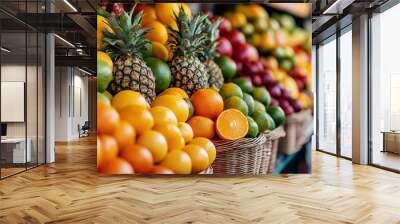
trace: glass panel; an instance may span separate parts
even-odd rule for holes
[[[30,156],[30,160],[27,165],[29,169],[29,167],[33,167],[37,165],[38,156],[38,152],[37,134],[38,130],[37,117],[37,101],[38,97],[37,95],[38,87],[37,89],[38,73],[38,66],[37,68],[38,60],[38,48],[37,50],[38,42],[38,36],[36,32],[31,32],[27,34],[28,42],[28,52],[27,75],[27,80],[26,84],[27,88],[27,108],[26,106],[27,114],[27,141],[28,145],[27,149],[31,151]]]
[[[341,130],[341,155],[351,158],[352,156],[352,34],[351,30],[341,35],[340,40],[340,76],[340,108]]]
[[[336,84],[336,40],[334,37],[333,40],[325,44],[319,46],[318,51],[318,75],[319,73],[318,81],[319,85],[318,104],[319,115],[318,120],[319,130],[318,137],[319,149],[325,151],[332,153],[336,153]]]
[[[372,163],[393,169],[400,170],[400,102],[398,98],[400,94],[400,70],[398,56],[400,49],[398,42],[400,38],[400,33],[394,28],[400,20],[400,5],[398,5],[380,14],[376,15],[372,18],[372,76],[371,81],[372,95],[371,99],[372,143]]]
[[[38,57],[39,57],[38,70],[38,78],[37,76],[38,88],[38,117],[38,164],[42,164],[45,163],[46,154],[45,147],[45,87],[46,89],[45,82],[45,62],[46,58],[45,49],[45,34],[39,34]]]
[[[2,33],[1,38],[1,42],[4,49],[5,46],[8,51],[2,51],[1,72],[1,109],[2,137],[1,141],[2,171],[2,177],[8,176],[21,171],[25,170],[26,162],[31,162],[31,152],[28,145],[28,151],[26,151],[26,137],[25,102],[26,78],[27,71],[26,60],[26,33]]]

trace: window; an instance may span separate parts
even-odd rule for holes
[[[318,149],[332,153],[336,153],[336,129],[336,99],[337,95],[336,86],[336,75],[337,77],[336,68],[336,37],[334,36],[327,42],[319,46],[318,51],[318,114]]]
[[[341,156],[352,158],[352,35],[351,26],[344,30],[343,29],[343,33],[340,37],[340,123],[340,145],[341,143],[340,152]]]
[[[397,27],[400,20],[400,5],[397,5],[380,14],[374,15],[371,20],[372,37],[371,58],[371,96],[370,100],[371,108],[370,114],[371,126],[370,134],[371,132],[372,149],[371,158],[373,164],[397,170],[400,170],[400,134],[392,131],[400,131],[400,103],[399,99],[400,91],[400,71],[399,60],[400,44],[399,46],[400,33],[392,27]]]

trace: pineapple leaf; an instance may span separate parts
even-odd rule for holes
[[[128,13],[124,12],[124,14],[118,17],[112,16],[111,14],[106,17],[109,25],[113,32],[105,31],[104,34],[105,51],[111,55],[115,59],[126,56],[133,56],[142,57],[142,53],[144,52],[149,41],[145,39],[145,35],[147,34],[148,30],[141,27],[140,25],[143,15],[143,11],[134,16],[133,21],[131,16]]]

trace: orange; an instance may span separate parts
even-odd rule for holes
[[[231,23],[233,28],[239,28],[245,25],[247,22],[246,16],[243,13],[239,12],[234,12],[236,13],[228,14],[227,17],[228,19]]]
[[[138,144],[145,147],[150,150],[153,156],[154,162],[160,162],[166,155],[168,151],[168,145],[165,137],[160,133],[156,131],[151,130],[147,130],[141,134],[137,140],[137,144]]]
[[[179,122],[184,122],[188,119],[189,113],[189,107],[185,100],[175,95],[161,95],[156,98],[152,104],[152,107],[159,106],[164,106],[172,110],[174,113]]]
[[[178,15],[180,10],[179,5],[178,3],[159,3],[155,5],[155,8],[158,19],[165,24],[168,24],[174,21],[175,21],[175,15]]]
[[[115,128],[114,137],[116,140],[120,149],[123,149],[129,146],[134,144],[136,139],[136,133],[134,128],[128,122],[121,120],[118,124],[116,130]]]
[[[156,167],[155,165],[152,171],[153,174],[174,174],[174,172],[170,169],[160,165],[157,165]]]
[[[193,136],[194,134],[192,129],[190,125],[184,122],[179,122],[178,127],[179,128],[182,135],[185,141],[185,143],[186,143],[190,142],[193,138]]]
[[[236,140],[242,138],[247,134],[248,130],[248,122],[246,116],[240,111],[236,109],[229,109],[222,112],[217,119],[216,124],[216,128],[218,136],[222,139],[227,140]]]
[[[169,28],[169,27],[173,29],[174,30],[179,31],[179,29],[177,25],[176,21],[174,21],[172,22],[168,24],[167,23],[167,28]],[[169,37],[171,37],[170,35]]]
[[[160,95],[176,95],[182,97],[184,99],[188,99],[189,97],[187,93],[183,89],[176,87],[173,87],[169,88],[163,91]]]
[[[166,138],[168,146],[168,151],[176,150],[180,150],[185,146],[185,142],[184,138],[183,138],[179,128],[176,125],[172,124],[165,124],[167,125],[162,125],[154,127],[154,130],[160,132]]]
[[[133,167],[136,173],[150,173],[153,169],[153,163],[154,163],[152,154],[149,149],[139,145],[130,145],[130,146],[124,149],[121,154],[121,157],[127,160]]]
[[[215,129],[214,122],[210,119],[205,117],[199,116],[193,116],[188,122],[192,129],[194,134],[193,136],[196,137],[204,137],[210,139],[211,139],[214,137],[215,133]]]
[[[158,42],[152,41],[153,55],[159,59],[165,61],[167,61],[169,58],[170,53],[167,47],[162,44]]]
[[[98,137],[101,147],[101,160],[98,166],[100,166],[107,163],[118,156],[118,146],[117,142],[113,137],[106,135],[101,135]]]
[[[196,137],[198,138],[194,138],[190,143],[191,144],[198,145],[205,149],[207,152],[209,159],[209,166],[213,163],[216,157],[216,148],[214,144],[209,139],[202,137]]]
[[[192,165],[192,172],[198,172],[207,169],[209,165],[209,160],[208,155],[205,149],[197,145],[193,144],[190,144],[186,146],[185,147],[183,150],[184,151],[188,154],[191,159]]]
[[[165,158],[161,163],[161,165],[172,170],[175,174],[190,174],[192,169],[192,164],[190,156],[185,152],[181,150],[174,150],[170,152],[169,152]]]
[[[174,113],[169,108],[162,106],[155,106],[150,109],[150,111],[154,119],[154,124],[155,126],[159,125],[172,124],[177,125],[178,123],[177,119]]]
[[[103,17],[99,15],[97,15],[97,49],[100,50],[104,48],[103,38],[104,36],[104,31],[113,32],[108,23],[106,19]]]
[[[97,132],[100,134],[108,134],[112,135],[114,132],[120,120],[120,117],[118,113],[114,108],[100,100],[97,100]]]
[[[153,127],[154,123],[154,120],[152,115],[148,109],[142,107],[142,106],[135,105],[131,105],[126,107],[125,107],[121,110],[120,111],[120,116],[122,120],[126,121],[133,126],[137,134],[141,135],[140,134],[147,130],[149,130]]]
[[[98,168],[102,159],[102,144],[99,138],[99,136],[97,136],[97,166]]]
[[[119,111],[125,107],[131,105],[137,105],[141,106],[145,108],[149,108],[150,107],[143,96],[138,92],[130,90],[125,90],[118,92],[112,99],[112,103],[111,103],[114,108]]]
[[[268,15],[265,9],[261,6],[257,4],[248,4],[250,5],[246,5],[242,6],[240,11],[244,13],[247,18],[252,19],[265,19],[269,16]]]
[[[101,173],[110,174],[134,174],[134,170],[130,164],[125,159],[119,158],[115,158],[110,161],[110,162],[99,167],[98,171]]]
[[[156,12],[155,11],[154,7],[148,6],[145,5],[142,11],[143,11],[144,14],[141,23],[141,25],[145,26],[150,23],[156,20],[157,20]]]
[[[149,31],[145,36],[147,40],[158,42],[162,44],[164,44],[167,42],[168,38],[168,33],[167,29],[161,22],[157,21],[153,21],[146,25],[146,29],[147,27]]]
[[[195,116],[196,115],[207,117],[213,120],[217,118],[219,114],[223,111],[224,107],[224,103],[223,99],[219,93],[211,89],[200,89],[195,92],[191,97],[191,101],[194,107]]]

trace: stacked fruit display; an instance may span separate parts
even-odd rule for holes
[[[98,99],[97,117],[98,135],[97,160],[99,173],[127,173],[183,174],[198,173],[208,168],[216,158],[216,150],[214,145],[208,138],[195,136],[191,126],[185,122],[188,118],[190,113],[189,106],[185,100],[187,96],[183,89],[171,88],[164,92],[153,101],[151,107],[140,93],[130,90],[123,90],[113,96],[111,101],[105,97]],[[199,130],[195,125],[195,131]]]
[[[98,10],[98,58],[97,62],[98,94],[98,170],[103,173],[172,173],[181,174],[198,173],[210,167],[216,158],[216,149],[211,139],[219,139],[233,141],[243,138],[254,138],[285,123],[285,114],[289,116],[291,104],[302,97],[297,88],[298,83],[288,75],[303,76],[308,72],[303,65],[308,63],[308,53],[300,48],[284,47],[284,54],[277,48],[266,58],[260,57],[257,49],[246,41],[246,37],[240,30],[235,17],[219,18],[200,13],[193,15],[188,6],[183,3],[166,3],[150,5],[136,5],[132,7],[117,3],[109,4],[104,2]],[[285,70],[285,61],[288,57],[298,66]],[[304,95],[304,101],[309,99]]]
[[[287,116],[293,113],[304,109],[308,109],[311,105],[311,72],[310,51],[309,42],[310,38],[305,30],[296,26],[294,18],[292,16],[284,14],[274,14],[271,18],[268,13],[262,6],[254,4],[247,5],[238,5],[231,11],[226,12],[219,27],[221,35],[218,47],[218,53],[227,57],[232,57],[235,61],[237,69],[237,76],[242,76],[243,79],[250,80],[254,86],[265,86],[272,97],[271,102],[271,106],[280,106],[284,111]]]

